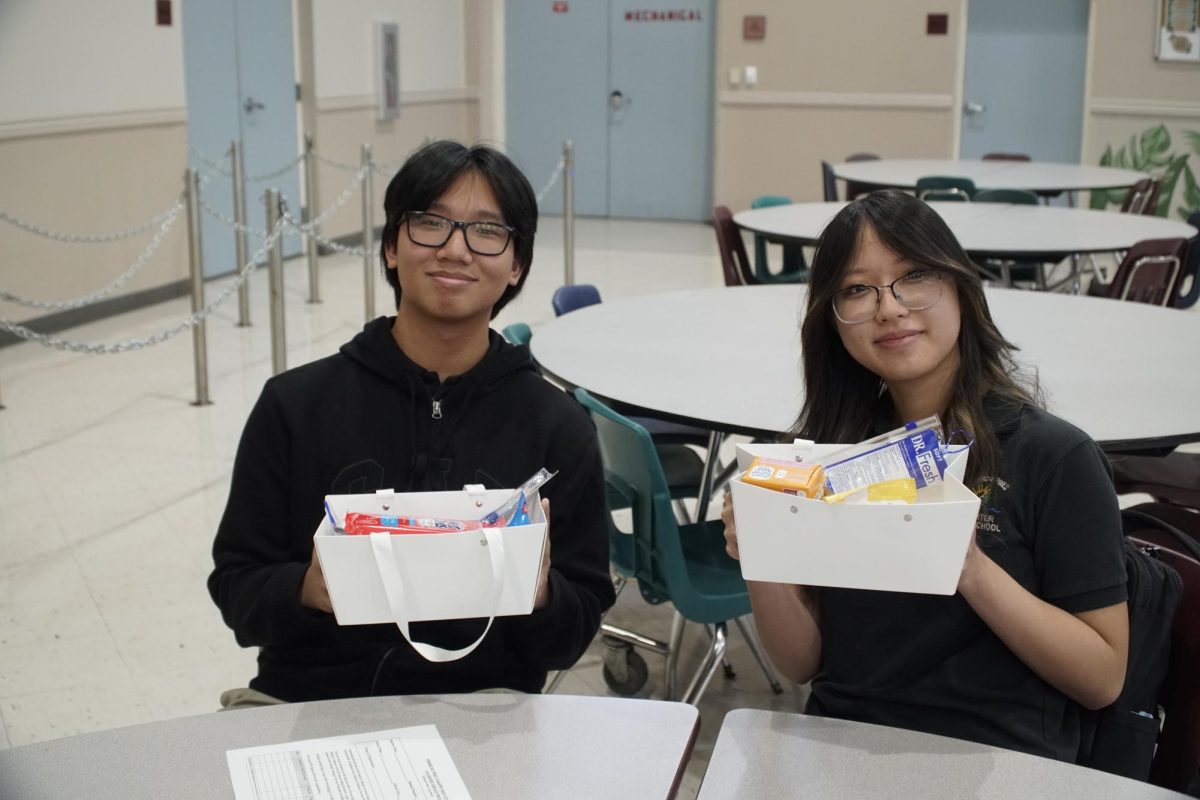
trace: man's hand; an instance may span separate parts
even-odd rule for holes
[[[302,606],[328,613],[333,613],[333,609],[317,551],[314,547],[313,557],[306,571],[300,588],[299,601]]]

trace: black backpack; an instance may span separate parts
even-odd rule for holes
[[[1176,571],[1156,557],[1157,548],[1136,546],[1127,538],[1125,542],[1129,620],[1129,640],[1128,663],[1124,687],[1117,700],[1106,708],[1084,714],[1082,743],[1078,764],[1143,781],[1148,778],[1161,723],[1158,696],[1167,673],[1172,623],[1183,592],[1182,582]],[[1127,536],[1147,529],[1164,532],[1177,541],[1180,549],[1200,559],[1200,545],[1188,535],[1157,518],[1139,511],[1128,509],[1122,511],[1122,523]]]

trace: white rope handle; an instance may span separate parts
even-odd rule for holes
[[[409,598],[410,584],[404,577],[392,546],[393,534],[386,532],[372,532],[370,536],[373,554],[394,621],[405,639],[426,660],[436,663],[442,663],[461,659],[474,651],[487,635],[495,618],[503,588],[504,543],[501,529],[487,528],[479,531],[485,538],[492,574],[492,598],[491,609],[486,627],[476,640],[464,648],[450,650],[412,640],[409,629],[411,604]]]

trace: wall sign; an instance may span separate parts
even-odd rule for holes
[[[743,40],[765,40],[766,20],[765,15],[747,15],[743,17]]]
[[[398,25],[394,23],[375,22],[375,83],[377,102],[377,119],[384,120],[400,117],[399,46]]]
[[[1159,0],[1155,56],[1159,61],[1179,61],[1200,63],[1200,4],[1200,0]]]
[[[694,21],[698,22],[702,20],[700,9],[678,9],[676,10],[625,10],[624,15],[625,21],[636,22],[687,22]]]

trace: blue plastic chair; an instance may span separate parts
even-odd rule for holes
[[[573,284],[559,287],[553,294],[551,303],[556,317],[587,306],[600,303],[601,299],[598,289],[592,284]]]
[[[1019,189],[984,189],[976,191],[973,200],[976,202],[1001,203],[1029,205],[1039,205],[1038,195],[1030,191]]]
[[[683,702],[697,704],[725,653],[727,624],[735,621],[776,694],[782,691],[755,638],[740,618],[751,612],[746,586],[737,563],[725,553],[724,524],[718,520],[679,525],[674,516],[669,488],[654,444],[645,428],[612,410],[580,388],[574,393],[596,424],[609,496],[618,495],[632,512],[632,534],[613,533],[627,540],[613,545],[625,575],[636,579],[643,598],[654,605],[670,601],[684,620],[712,626],[712,643],[682,697]],[[668,688],[673,686],[673,665],[679,653],[682,626],[676,626],[678,632],[668,649]]]
[[[754,234],[755,258],[755,278],[762,283],[786,283],[801,282],[806,279],[808,267],[802,246],[791,243],[782,243],[782,266],[779,273],[773,273],[770,269],[770,263],[767,252],[768,238],[762,234]],[[788,205],[793,202],[790,197],[777,195],[764,195],[751,200],[751,209],[763,208],[781,205]]]

